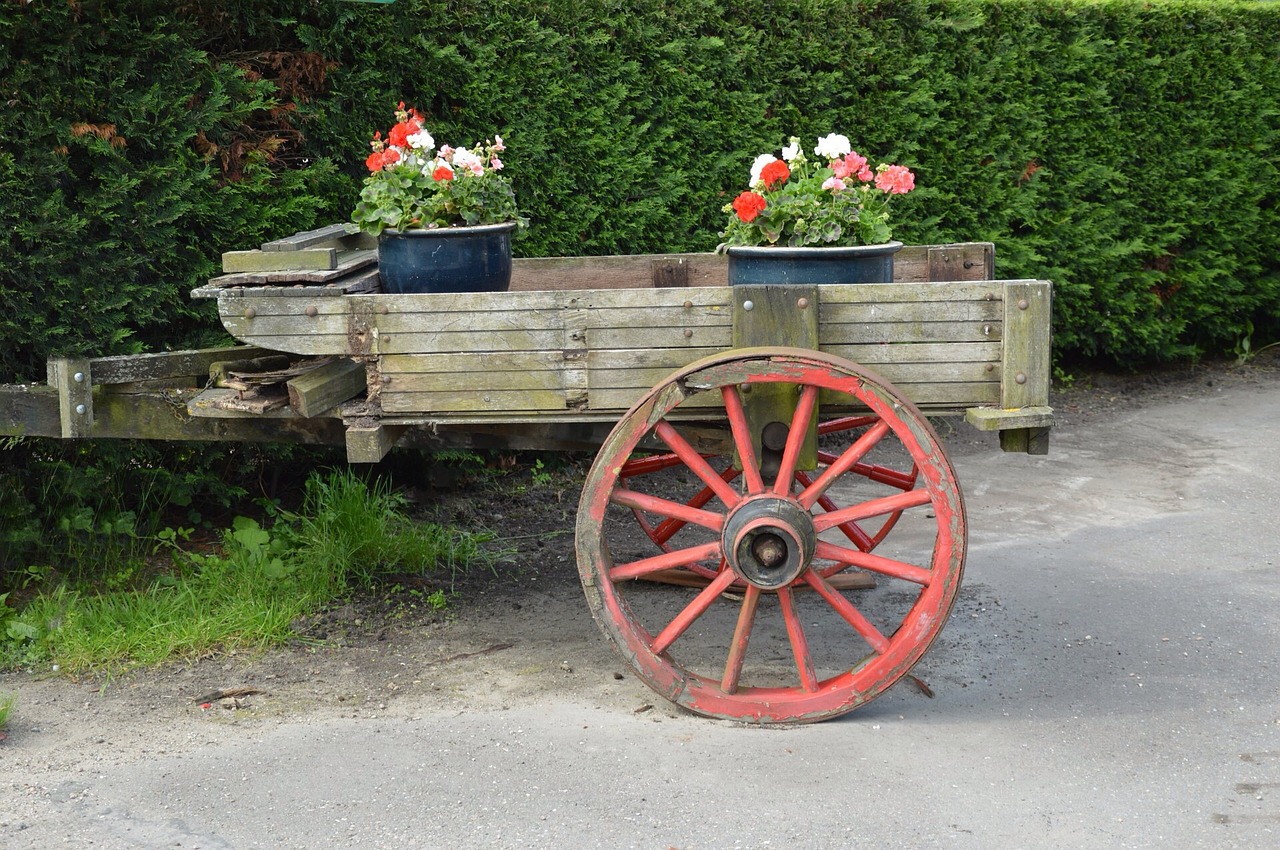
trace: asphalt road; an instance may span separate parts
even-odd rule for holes
[[[693,717],[660,704],[636,681],[548,690],[535,697],[460,707],[442,700],[401,700],[397,711],[336,717],[309,712],[289,722],[246,724],[174,739],[137,757],[73,763],[29,781],[11,770],[18,734],[0,752],[0,846],[8,848],[679,848],[1280,848],[1280,382],[1269,380],[1058,428],[1047,457],[1004,455],[994,449],[963,453],[956,465],[966,491],[971,533],[965,591],[943,635],[915,672],[935,691],[934,699],[902,683],[876,702],[835,722],[781,730],[742,727]],[[612,669],[604,640],[596,640],[580,663]],[[512,661],[497,653],[477,662],[477,678]]]

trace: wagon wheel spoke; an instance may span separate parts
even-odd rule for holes
[[[761,592],[759,588],[748,584],[742,603],[738,618],[730,644],[730,650],[721,682],[721,689],[728,695],[736,692],[741,674]]]
[[[836,590],[818,573],[812,571],[805,575],[805,581],[812,587],[827,601],[840,617],[865,639],[875,652],[882,654],[889,649],[888,639],[845,597]]]
[[[651,390],[615,427],[587,477],[578,513],[578,558],[585,592],[600,626],[642,681],[696,713],[755,722],[807,722],[844,713],[882,694],[923,655],[947,618],[962,576],[965,542],[963,503],[949,463],[927,420],[890,385],[868,371],[827,354],[767,349],[721,355],[692,365]],[[796,386],[791,414],[771,409],[766,422],[742,401],[752,384]],[[876,575],[875,589],[851,591],[834,584],[835,574],[852,567]],[[671,570],[696,572],[704,578],[700,586],[634,580]],[[775,472],[763,473],[757,449],[767,427]],[[635,452],[659,440],[670,452],[639,459]],[[806,443],[816,428],[820,439],[816,460]],[[649,556],[637,542],[666,550]]]
[[[889,432],[889,424],[882,419],[874,425],[831,463],[813,483],[806,487],[799,497],[801,504],[810,508],[838,479],[852,468],[854,464],[874,448]]]
[[[793,594],[789,586],[778,589],[778,595],[786,630],[792,649],[802,688],[807,692],[817,691],[818,686],[817,676],[804,631],[796,611]]]
[[[659,634],[650,645],[650,649],[657,654],[663,654],[676,639],[683,635],[694,622],[705,613],[708,609],[734,580],[734,574],[726,568],[684,608]]]
[[[720,474],[711,467],[705,458],[692,447],[676,430],[669,422],[663,420],[658,422],[654,428],[654,432],[721,501],[727,507],[733,507],[739,500],[738,494],[729,485]]]

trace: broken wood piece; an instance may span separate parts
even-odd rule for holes
[[[193,703],[210,703],[221,699],[247,696],[265,694],[266,692],[260,689],[252,687],[235,687],[237,688],[219,689],[193,699]]]
[[[332,360],[297,377],[287,380],[286,385],[290,407],[301,416],[309,418],[323,412],[364,392],[366,388],[366,370],[363,364],[346,357]]]
[[[241,374],[263,372],[287,367],[290,361],[290,356],[282,354],[278,354],[246,359],[213,362],[209,368],[209,378],[214,387],[227,387],[226,381],[231,378],[232,372]]]

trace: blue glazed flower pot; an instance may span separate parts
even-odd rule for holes
[[[728,278],[731,285],[754,284],[799,284],[876,283],[893,282],[893,256],[904,246],[899,240],[882,244],[866,246],[834,247],[735,246],[728,248]]]
[[[388,228],[379,235],[379,271],[384,291],[391,294],[480,292],[500,292],[509,289],[512,266],[511,235],[517,224],[511,222],[502,224],[400,231]]]

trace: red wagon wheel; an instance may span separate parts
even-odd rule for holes
[[[795,349],[746,349],[699,361],[655,387],[620,420],[599,453],[585,483],[577,521],[578,564],[587,599],[600,626],[642,679],[665,697],[701,715],[765,723],[811,722],[841,715],[883,693],[918,661],[941,630],[959,589],[965,554],[965,517],[959,485],[936,435],[924,417],[895,388],[874,374],[840,358]],[[795,413],[780,429],[782,447],[774,465],[759,463],[741,397],[763,383],[792,385],[796,392]],[[820,437],[816,469],[799,470],[810,425],[830,412],[839,414],[818,422],[817,430],[848,437],[839,447]],[[852,568],[876,574],[877,587],[853,597],[833,587],[832,577]],[[674,568],[692,569],[707,578],[705,587],[677,587],[635,580]],[[681,524],[655,555],[651,531],[671,520]],[[695,449],[718,430],[729,448],[708,452]],[[635,511],[647,519],[647,528],[634,522]],[[655,469],[640,467],[647,452]]]

